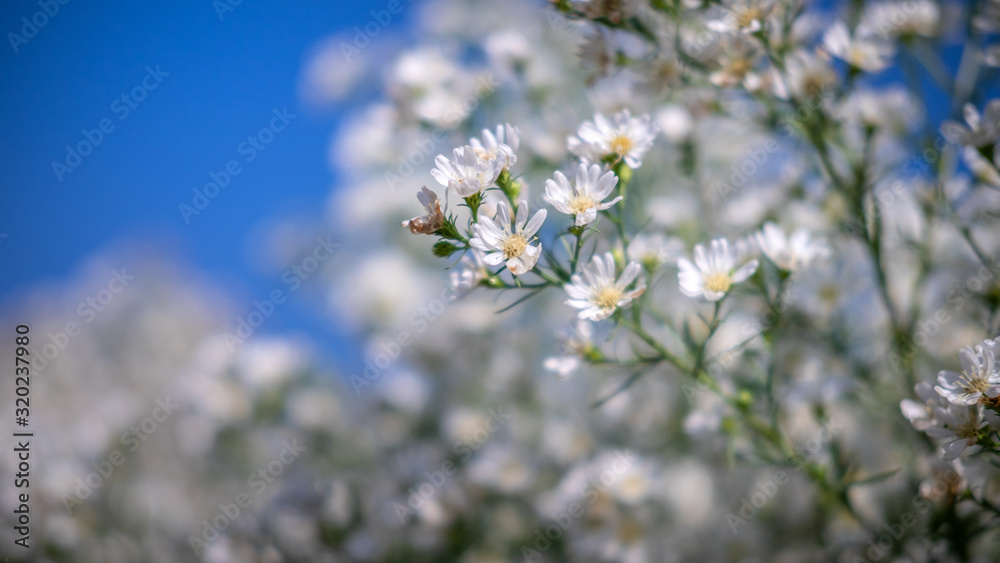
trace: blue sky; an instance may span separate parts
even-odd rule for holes
[[[253,264],[248,235],[264,221],[287,215],[321,218],[323,204],[336,181],[328,168],[326,155],[331,132],[341,116],[304,106],[297,86],[308,55],[324,37],[371,21],[370,9],[384,9],[386,1],[277,3],[245,0],[223,12],[213,0],[154,3],[51,2],[48,10],[59,12],[43,18],[39,2],[17,0],[0,5],[0,98],[0,152],[0,232],[8,235],[0,243],[0,307],[7,307],[31,286],[71,278],[88,256],[127,241],[151,241],[223,286],[249,296],[265,295],[276,285],[274,276],[261,274]],[[233,159],[241,166],[229,185],[186,225],[178,205],[192,203],[194,189],[205,185]],[[325,324],[302,308],[290,307],[268,329],[315,328]],[[257,141],[258,151],[246,138],[274,125],[282,130]],[[88,143],[97,145],[87,156],[67,156],[67,145],[87,150]],[[33,34],[21,18],[43,23]],[[404,12],[389,24],[402,26],[409,14]]]

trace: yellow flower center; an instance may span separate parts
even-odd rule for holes
[[[633,146],[633,142],[628,136],[621,134],[615,137],[609,142],[609,146],[613,152],[620,156],[624,156],[630,152]]]
[[[748,6],[743,9],[736,12],[736,17],[737,23],[740,28],[747,28],[756,20],[763,18],[763,10],[756,6]]]
[[[985,392],[989,386],[987,378],[983,377],[978,372],[971,374],[963,371],[962,376],[962,385],[965,391],[970,394],[975,393],[981,393],[985,394]]]
[[[520,256],[526,249],[528,242],[524,235],[520,233],[515,233],[505,238],[501,244],[501,248],[505,259],[508,260]]]
[[[731,279],[729,275],[724,273],[715,273],[706,277],[705,282],[705,287],[708,291],[720,293],[725,293],[731,286]]]
[[[735,77],[743,77],[750,71],[752,67],[750,59],[747,57],[738,57],[730,60],[725,69],[727,73]]]
[[[623,292],[615,287],[613,286],[608,286],[601,289],[594,298],[593,301],[602,308],[614,308],[621,299]]]
[[[581,214],[587,211],[587,210],[596,206],[596,203],[589,195],[583,194],[576,195],[569,201],[568,206],[575,214]]]

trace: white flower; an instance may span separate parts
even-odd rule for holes
[[[478,156],[475,149],[467,145],[453,150],[453,158],[450,160],[443,155],[438,155],[435,160],[436,168],[431,170],[431,174],[440,184],[453,190],[459,197],[466,198],[476,194],[493,185],[502,171],[504,162],[502,159],[484,160]]]
[[[546,180],[544,200],[561,212],[576,216],[575,225],[580,226],[588,224],[596,220],[598,211],[607,209],[624,197],[619,196],[607,203],[600,203],[608,196],[618,183],[618,179],[613,172],[609,171],[601,175],[602,167],[595,164],[588,167],[581,163],[577,170],[573,185],[559,170],[554,173],[554,179]]]
[[[576,322],[573,331],[560,334],[561,346],[565,355],[561,356],[552,356],[545,359],[544,366],[547,370],[555,373],[558,379],[563,380],[568,379],[581,364],[581,360],[593,347],[593,326],[589,321],[581,319]]]
[[[859,24],[859,29],[863,29],[873,34],[877,33],[886,39],[890,36],[921,35],[927,37],[932,37],[936,34],[941,23],[940,11],[937,4],[930,0],[901,0],[903,1],[878,2],[866,5]]]
[[[476,138],[470,139],[470,145],[481,160],[485,162],[492,162],[498,160],[502,163],[501,170],[508,169],[517,161],[516,152],[519,146],[520,130],[516,127],[507,124],[497,126],[495,135],[487,129],[482,130],[482,141]]]
[[[800,228],[793,232],[790,237],[779,227],[774,222],[767,222],[760,232],[755,233],[755,241],[763,253],[779,268],[786,271],[795,271],[810,264],[814,260],[829,256],[830,250],[824,240],[811,240],[808,231]]]
[[[915,429],[919,431],[925,431],[935,424],[934,413],[934,408],[945,408],[948,404],[934,389],[928,382],[920,382],[913,388],[922,402],[918,402],[911,399],[903,399],[900,403],[901,411]]]
[[[1000,396],[1000,367],[997,363],[998,342],[991,340],[987,340],[973,347],[967,347],[959,350],[959,358],[963,369],[962,373],[947,371],[940,371],[937,379],[939,385],[934,388],[937,392],[953,404],[967,406]]]
[[[661,265],[675,262],[684,253],[684,244],[682,240],[676,237],[668,237],[659,232],[651,235],[642,234],[636,235],[629,244],[627,254],[630,259],[644,265],[647,269],[652,270]]]
[[[731,33],[740,32],[746,34],[757,32],[762,29],[762,22],[772,10],[775,4],[775,0],[725,0],[720,7],[727,12],[720,18],[706,22],[706,27],[713,31],[721,33]]]
[[[539,210],[528,222],[529,204],[525,201],[518,206],[515,225],[511,225],[510,214],[507,204],[502,201],[497,206],[496,222],[487,217],[481,217],[474,227],[475,236],[469,241],[472,247],[485,253],[483,259],[486,264],[494,266],[506,261],[506,267],[515,275],[523,275],[533,269],[541,253],[541,245],[532,246],[530,243],[534,234],[538,231],[545,219],[547,210]]]
[[[942,458],[949,461],[955,459],[964,452],[966,448],[975,445],[978,440],[979,429],[985,425],[986,421],[982,418],[981,407],[977,405],[972,407],[949,404],[944,408],[934,407],[934,425],[926,429],[927,435],[933,438],[947,440],[942,446]]]
[[[693,297],[703,296],[710,301],[718,301],[727,293],[733,284],[742,282],[748,278],[757,270],[758,260],[751,260],[738,269],[734,271],[737,256],[735,249],[731,248],[725,237],[711,241],[709,252],[703,245],[696,245],[694,251],[694,264],[686,258],[678,259],[680,289],[686,296]]]
[[[645,291],[645,282],[641,278],[630,292],[625,289],[640,275],[641,267],[637,262],[631,262],[626,266],[619,279],[615,280],[615,264],[612,254],[607,252],[603,258],[599,255],[595,255],[589,264],[582,269],[582,275],[575,274],[565,288],[571,298],[565,302],[575,308],[581,309],[578,316],[582,319],[597,321],[607,318],[619,307],[623,307]]]
[[[835,85],[839,79],[836,73],[825,58],[804,50],[797,50],[787,56],[786,61],[787,91],[792,95],[801,99],[810,99],[821,95]]]
[[[450,273],[450,279],[451,287],[458,291],[466,291],[471,290],[490,275],[483,258],[483,253],[473,248],[463,256],[457,268]]]
[[[977,147],[985,146],[1000,140],[1000,99],[995,99],[987,103],[981,116],[973,104],[964,105],[964,117],[968,127],[960,123],[949,120],[941,124],[941,132],[950,142],[963,145]]]
[[[624,159],[626,164],[633,169],[641,166],[643,156],[651,147],[658,130],[648,115],[633,119],[627,109],[613,115],[611,120],[600,114],[595,114],[593,122],[584,122],[578,129],[577,136],[568,138],[568,149],[576,155],[594,162],[612,156]]]
[[[442,227],[444,222],[444,218],[439,199],[436,193],[430,190],[425,185],[417,195],[418,199],[425,209],[425,214],[404,222],[403,220],[402,225],[408,227],[413,234],[432,234]]]
[[[844,22],[838,21],[828,29],[823,38],[823,44],[826,51],[830,54],[845,61],[852,66],[873,73],[882,71],[890,65],[895,52],[893,45],[885,41],[880,40],[873,36],[857,33],[852,38]]]

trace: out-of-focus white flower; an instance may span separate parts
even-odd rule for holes
[[[584,122],[579,128],[576,136],[569,137],[567,142],[569,150],[578,156],[596,162],[609,157],[622,158],[630,168],[636,168],[641,166],[643,156],[650,149],[658,131],[648,114],[634,119],[628,110],[623,110],[613,116],[610,120],[600,113],[594,115],[594,122]]]
[[[719,67],[710,74],[709,79],[715,85],[724,88],[731,88],[742,83],[751,91],[757,90],[760,86],[761,82],[755,71],[762,56],[761,52],[756,45],[742,38],[738,38],[723,43],[723,51],[719,56]]]
[[[482,161],[492,163],[499,160],[501,164],[501,171],[510,168],[517,160],[516,154],[520,139],[520,130],[516,127],[506,124],[497,126],[495,134],[486,129],[482,130],[482,141],[476,138],[470,139],[470,145]]]
[[[559,335],[565,356],[552,356],[545,359],[544,364],[545,369],[555,373],[558,379],[564,380],[569,378],[581,364],[581,358],[588,354],[593,347],[593,326],[589,321],[581,319],[576,322],[572,332],[563,333]]]
[[[601,203],[617,185],[618,179],[614,172],[608,171],[601,175],[603,168],[595,164],[588,167],[581,163],[578,168],[572,185],[563,173],[559,171],[554,172],[554,179],[546,180],[544,200],[562,213],[575,215],[575,226],[586,225],[596,220],[598,211],[607,209],[624,197],[619,196],[606,203]]]
[[[460,291],[467,291],[472,289],[478,285],[481,281],[487,278],[490,274],[483,259],[483,253],[475,249],[471,249],[470,251],[464,254],[456,269],[450,273],[450,282],[453,289]]]
[[[889,66],[895,53],[895,49],[892,44],[872,36],[856,33],[853,38],[843,22],[839,21],[828,29],[823,38],[823,46],[828,53],[843,60],[852,66],[873,73],[880,72]]]
[[[928,382],[920,382],[914,388],[915,392],[922,402],[918,402],[911,399],[903,399],[900,404],[901,411],[915,429],[922,432],[934,425],[934,408],[946,408],[947,404],[944,398],[940,396]]]
[[[942,446],[942,457],[946,460],[953,460],[963,453],[967,448],[977,443],[979,430],[986,424],[986,420],[982,418],[981,406],[961,406],[949,403],[946,408],[934,408],[934,425],[926,429],[926,433],[933,438],[947,440]]]
[[[763,253],[779,268],[786,271],[794,271],[807,266],[816,259],[824,258],[829,256],[830,250],[825,241],[811,239],[809,232],[801,228],[796,230],[789,236],[778,226],[774,222],[769,222],[764,225],[762,230],[755,234],[755,241]]]
[[[940,13],[937,3],[930,0],[907,0],[901,1],[878,2],[866,5],[858,28],[872,34],[878,33],[883,39],[887,40],[896,36],[917,35],[932,37],[936,35],[941,21]]]
[[[668,140],[675,142],[683,141],[692,132],[694,124],[690,113],[684,106],[677,104],[667,104],[660,109],[655,115],[655,119],[659,129]]]
[[[540,210],[528,220],[529,207],[527,201],[522,202],[518,207],[515,224],[511,224],[510,213],[506,202],[500,201],[495,222],[487,217],[481,217],[474,227],[475,236],[470,240],[470,246],[486,254],[483,259],[487,265],[495,266],[506,260],[506,268],[516,275],[523,275],[533,269],[541,253],[541,244],[531,246],[532,238],[542,225],[547,215],[547,210]]]
[[[677,259],[683,255],[684,249],[684,242],[676,237],[668,237],[661,233],[649,234],[642,234],[636,235],[629,244],[627,252],[629,259],[638,262],[651,271],[664,264],[675,263]]]
[[[640,276],[641,266],[635,262],[631,262],[626,266],[619,279],[615,281],[615,263],[612,254],[607,252],[603,258],[599,255],[595,255],[587,266],[582,269],[582,275],[576,274],[571,278],[572,282],[564,287],[571,298],[565,302],[575,308],[581,309],[579,318],[597,321],[607,318],[619,307],[623,307],[645,291],[645,282],[641,277],[632,290],[627,290],[629,285]]]
[[[412,234],[432,234],[442,227],[444,222],[444,218],[439,199],[436,193],[430,190],[425,185],[417,195],[418,199],[425,209],[425,214],[406,221],[401,222],[403,226],[408,227]]]
[[[971,146],[964,147],[962,154],[962,159],[978,179],[982,181],[996,186],[1000,186],[1000,142],[994,148],[994,159],[992,163],[980,153],[977,149]]]
[[[921,108],[911,95],[905,89],[893,87],[876,90],[865,88],[858,88],[851,93],[836,111],[837,116],[849,122],[875,127],[886,127],[898,131],[905,131],[911,129],[918,124],[922,116]]]
[[[762,29],[763,23],[775,5],[775,0],[726,0],[721,3],[721,8],[726,12],[719,18],[706,22],[706,26],[713,31],[721,33],[742,33],[747,34],[756,32]]]
[[[982,114],[971,103],[964,106],[964,116],[967,126],[952,120],[943,121],[940,131],[950,142],[966,146],[981,147],[996,142],[1000,137],[1000,99],[995,99],[987,103]]]
[[[757,270],[758,260],[752,260],[734,270],[737,259],[737,254],[724,237],[711,241],[709,251],[702,245],[696,245],[694,251],[694,264],[686,258],[678,259],[680,289],[682,293],[690,297],[704,296],[708,301],[718,301],[727,293],[733,284],[743,282]]]
[[[1000,343],[994,340],[986,340],[974,347],[965,347],[959,351],[959,358],[963,369],[962,373],[941,370],[938,375],[938,385],[935,390],[953,404],[967,406],[983,402],[985,398],[995,398],[1000,396],[1000,366],[998,366],[996,356]]]
[[[796,50],[786,57],[786,69],[787,89],[789,94],[800,99],[810,99],[820,96],[838,82],[838,76],[826,59],[805,50]]]
[[[485,160],[479,157],[474,147],[468,145],[453,149],[453,158],[449,159],[443,155],[438,155],[435,160],[436,168],[431,170],[433,177],[442,185],[451,189],[460,197],[464,198],[472,196],[493,185],[502,171],[505,160],[497,158],[490,160]]]

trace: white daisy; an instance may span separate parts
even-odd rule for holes
[[[517,161],[516,152],[519,146],[520,130],[516,127],[507,124],[497,126],[495,135],[487,129],[482,130],[482,141],[476,138],[470,139],[470,145],[480,159],[486,162],[491,162],[499,159],[502,164],[501,170],[508,169]]]
[[[425,209],[425,214],[404,222],[403,220],[402,225],[408,227],[413,234],[432,234],[440,229],[444,222],[444,218],[439,199],[436,193],[424,186],[416,196]]]
[[[880,72],[889,66],[895,53],[895,49],[892,44],[869,34],[857,33],[852,37],[844,22],[838,21],[828,29],[823,38],[824,49],[830,54],[845,61],[852,66],[871,73]]]
[[[466,198],[472,196],[493,185],[499,176],[503,169],[504,160],[498,158],[491,160],[485,160],[479,157],[472,146],[467,145],[453,150],[453,158],[449,159],[443,155],[438,155],[435,160],[436,168],[431,170],[431,174],[440,184],[453,190],[459,197]]]
[[[964,452],[966,448],[975,445],[978,440],[978,432],[987,422],[983,419],[980,406],[961,406],[949,403],[945,408],[934,408],[934,425],[926,429],[927,435],[933,438],[946,440],[942,447],[942,458],[949,461],[955,459]]]
[[[798,229],[789,236],[778,226],[774,222],[769,222],[764,225],[762,230],[755,234],[755,241],[763,253],[780,269],[791,272],[809,265],[812,261],[829,256],[830,250],[825,241],[810,239],[810,234],[804,229]]]
[[[938,385],[935,390],[953,404],[965,406],[972,405],[1000,396],[1000,367],[997,362],[998,343],[994,340],[987,340],[972,347],[967,347],[959,350],[959,358],[963,369],[962,373],[941,370],[938,375]]]
[[[562,332],[559,336],[564,355],[560,356],[552,356],[545,359],[544,364],[545,369],[555,373],[558,379],[563,380],[568,379],[582,363],[581,359],[591,353],[593,346],[593,326],[589,321],[581,319],[576,322],[572,332]]]
[[[575,225],[580,226],[588,224],[596,220],[598,211],[607,209],[624,197],[619,196],[607,203],[600,203],[608,196],[618,183],[618,177],[611,171],[601,174],[603,168],[595,164],[588,167],[581,163],[578,168],[572,185],[562,172],[556,171],[553,179],[546,180],[544,200],[560,212],[575,216]]]
[[[696,245],[694,251],[694,263],[685,258],[678,259],[680,289],[686,296],[693,297],[703,296],[710,301],[717,301],[723,298],[733,284],[743,282],[757,270],[758,260],[753,259],[734,271],[737,259],[736,250],[730,247],[728,242],[724,237],[711,241],[709,252],[703,245]]]
[[[921,402],[910,399],[903,399],[900,403],[900,407],[903,414],[911,423],[914,428],[919,431],[925,431],[930,427],[935,425],[934,414],[934,408],[946,408],[948,403],[939,395],[928,382],[919,382],[914,389]]]
[[[788,93],[800,99],[811,99],[819,96],[836,85],[839,80],[837,74],[830,65],[827,59],[811,52],[804,50],[797,50],[786,56],[786,67],[787,89]]]
[[[941,126],[940,131],[950,142],[967,146],[980,147],[994,143],[1000,139],[1000,99],[995,99],[988,102],[981,115],[973,104],[965,104],[963,113],[967,126],[952,120],[945,121]]]
[[[664,264],[675,263],[677,259],[683,255],[684,249],[684,244],[682,240],[676,237],[668,237],[661,233],[649,234],[642,234],[636,235],[629,244],[627,251],[629,259],[638,262],[651,271]]]
[[[463,255],[457,269],[450,272],[450,281],[451,287],[457,291],[466,291],[471,290],[490,275],[483,258],[483,254],[479,250],[473,249]]]
[[[711,30],[720,33],[754,33],[762,29],[763,22],[772,10],[775,4],[775,0],[724,0],[719,7],[726,12],[718,19],[707,21],[706,26]]]
[[[643,156],[651,147],[658,130],[648,115],[633,119],[627,109],[613,115],[611,120],[600,114],[595,114],[593,122],[584,122],[579,128],[576,137],[569,137],[567,142],[569,150],[578,156],[596,162],[608,157],[622,158],[630,168],[638,168],[641,164]]]
[[[525,200],[518,207],[515,225],[511,225],[510,213],[506,202],[501,201],[497,206],[496,222],[488,217],[481,217],[474,227],[475,236],[469,242],[473,248],[485,253],[483,260],[487,265],[495,266],[506,261],[506,267],[515,275],[523,275],[533,269],[541,253],[541,244],[533,246],[530,244],[534,235],[542,225],[547,214],[546,210],[540,210],[528,221],[528,204]]]
[[[615,280],[615,263],[611,253],[606,253],[603,258],[599,255],[595,255],[588,265],[584,266],[582,274],[575,274],[565,288],[571,298],[565,302],[575,308],[581,309],[578,316],[582,319],[597,321],[607,318],[619,307],[623,307],[645,291],[645,280],[640,278],[632,290],[626,288],[641,274],[641,266],[635,262],[631,262],[627,265],[619,278]]]

